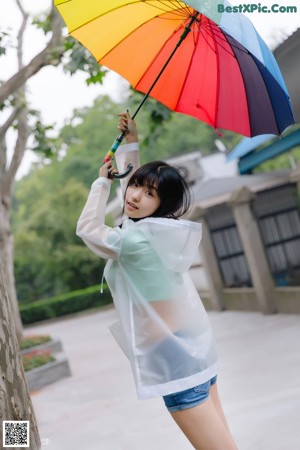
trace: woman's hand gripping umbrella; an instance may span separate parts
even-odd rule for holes
[[[99,170],[99,176],[106,176],[110,179],[119,179],[126,178],[133,169],[133,164],[128,162],[127,168],[121,173],[116,169],[112,166],[112,161],[114,157],[115,152],[126,135],[126,142],[129,143],[138,142],[138,138],[137,131],[134,120],[130,116],[128,109],[126,113],[122,113],[118,114],[119,118],[118,128],[121,133],[120,134],[111,148],[115,148],[114,152],[110,149],[107,153],[104,159],[104,166]],[[100,172],[103,167],[104,175],[100,175]],[[107,175],[105,171],[105,170],[107,170]]]

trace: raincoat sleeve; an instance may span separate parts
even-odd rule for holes
[[[140,167],[139,146],[138,141],[133,143],[127,144],[120,146],[116,153],[115,152],[115,157],[117,165],[119,172],[123,172],[127,167],[128,164],[131,163],[133,164],[133,169],[130,173],[126,178],[120,180],[122,192],[122,198],[124,197],[125,191],[129,180],[131,176],[134,172],[136,170]]]
[[[105,211],[110,191],[111,184],[106,178],[101,177],[93,182],[87,201],[78,221],[77,226],[76,233],[95,254],[106,259],[117,259],[120,252],[121,242],[121,229],[117,227],[113,229],[105,224]],[[140,163],[139,158],[139,144],[136,142],[121,146],[116,153],[116,159],[118,170],[122,173],[130,162],[133,164],[133,171],[137,169]],[[122,194],[124,195],[128,180],[133,172],[127,177],[121,180]]]
[[[77,224],[76,234],[81,237],[85,244],[97,255],[106,259],[116,259],[120,251],[121,241],[121,228],[112,228],[104,224],[105,216],[105,211],[110,191],[111,184],[106,178],[101,177],[93,182],[88,198]]]

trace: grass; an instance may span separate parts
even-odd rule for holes
[[[22,350],[30,348],[47,342],[51,341],[51,336],[47,335],[40,335],[38,336],[29,336],[23,339],[20,344],[20,349]]]

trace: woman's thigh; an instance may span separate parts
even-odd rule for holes
[[[210,395],[207,400],[199,405],[194,407],[182,410],[171,412],[173,418],[194,447],[196,450],[238,450],[228,429],[225,425],[217,410]]]
[[[223,409],[219,396],[218,390],[217,383],[213,385],[212,385],[210,389],[210,395],[217,411],[226,428],[229,430],[229,428]]]

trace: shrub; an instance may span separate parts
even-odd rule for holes
[[[106,305],[112,302],[112,298],[109,289],[105,286],[101,295],[100,292],[100,285],[95,286],[43,300],[39,300],[28,304],[20,304],[20,312],[23,324],[30,324],[35,322],[70,314],[92,308]]]

